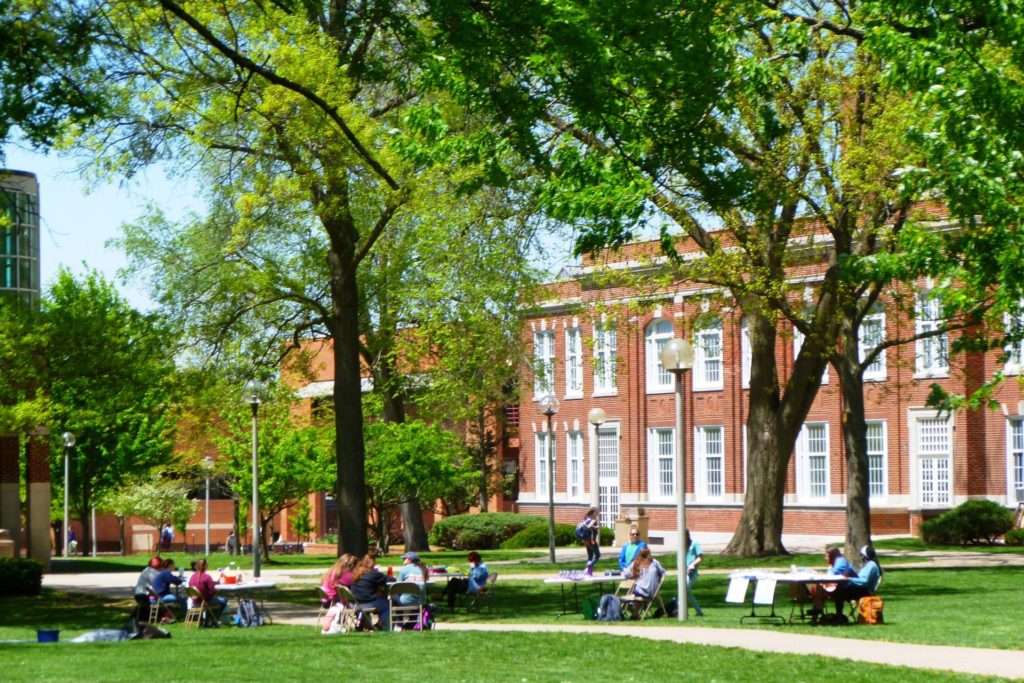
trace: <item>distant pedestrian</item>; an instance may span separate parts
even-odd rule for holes
[[[592,507],[587,510],[583,519],[577,528],[583,528],[583,535],[582,540],[587,552],[587,558],[586,573],[592,576],[594,566],[601,556],[600,547],[600,533],[599,512],[598,507]]]
[[[235,551],[236,541],[236,537],[234,532],[232,531],[227,538],[226,543],[226,550],[229,555],[233,555]]]

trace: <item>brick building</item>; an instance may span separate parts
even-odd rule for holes
[[[596,456],[602,523],[642,511],[649,520],[651,538],[672,542],[676,537],[674,473],[675,445],[673,376],[662,368],[657,351],[672,336],[690,339],[695,350],[694,368],[684,374],[684,442],[688,526],[695,531],[733,532],[740,517],[744,498],[749,378],[749,344],[741,311],[720,298],[724,293],[681,281],[637,291],[604,276],[609,272],[650,272],[658,270],[658,244],[629,244],[620,251],[601,253],[547,286],[545,295],[524,329],[524,343],[534,356],[532,366],[524,369],[520,397],[521,437],[519,511],[547,514],[547,445],[554,439],[556,518],[563,522],[577,523],[592,500],[591,458]],[[947,357],[951,333],[887,349],[864,374],[873,534],[914,533],[921,522],[970,498],[985,498],[1014,506],[1024,481],[1024,403],[1016,377],[1022,361],[1020,346],[1008,350],[1008,360],[998,351]],[[845,535],[846,459],[841,430],[842,400],[835,371],[826,371],[791,458],[784,502],[784,532]],[[926,281],[904,291],[917,313],[905,314],[890,299],[866,319],[861,332],[862,348],[873,348],[878,340],[911,334],[936,324],[937,310]],[[942,415],[924,405],[932,382],[954,393],[971,392],[998,370],[1009,376],[995,394],[1001,410],[964,410]],[[775,356],[781,382],[789,375],[802,338],[788,322],[781,324]],[[822,266],[812,264],[791,272],[792,281],[810,300]],[[550,430],[537,402],[551,390],[561,403]],[[588,411],[603,408],[606,418],[598,429],[588,423]],[[684,256],[696,248],[684,243],[679,247]]]

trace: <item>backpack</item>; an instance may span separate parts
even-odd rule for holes
[[[234,621],[240,627],[262,626],[264,622],[263,616],[252,599],[241,599],[239,604]]]
[[[600,603],[600,596],[585,596],[580,602],[584,620],[592,621],[596,619]]]
[[[576,528],[576,535],[577,539],[582,541],[589,540],[592,536],[592,531],[588,523],[588,519],[585,519],[578,524]]]
[[[867,596],[861,598],[858,603],[858,608],[857,623],[874,625],[884,623],[884,617],[883,613],[884,603],[880,597],[876,596]]]
[[[621,600],[615,594],[604,594],[601,598],[597,612],[596,619],[600,621],[618,621],[622,620]]]

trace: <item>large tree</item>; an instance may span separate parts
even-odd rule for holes
[[[951,3],[952,20],[904,9],[913,16],[906,24],[883,3],[641,2],[611,5],[577,2],[530,3],[429,1],[444,34],[436,49],[446,54],[469,102],[504,123],[511,139],[552,171],[546,206],[556,215],[593,221],[577,246],[582,251],[621,244],[652,218],[660,223],[664,250],[674,256],[678,231],[700,249],[704,259],[677,261],[674,276],[725,288],[746,316],[751,344],[747,487],[742,519],[726,552],[740,555],[785,552],[781,540],[783,487],[794,444],[828,361],[847,362],[840,375],[850,399],[860,390],[859,322],[889,282],[932,275],[954,283],[974,274],[1012,273],[994,268],[991,262],[1018,251],[978,233],[961,210],[965,239],[936,242],[915,225],[915,206],[943,184],[907,182],[903,169],[924,166],[949,148],[954,116],[940,115],[897,85],[888,63],[873,51],[875,36],[893,53],[915,50],[893,36],[954,40],[978,27],[1013,22],[971,14],[988,3]],[[869,539],[862,399],[847,405],[851,486],[851,540]],[[789,377],[779,377],[774,360],[781,321],[791,323],[804,339]],[[985,293],[998,279],[971,278],[971,294],[949,309],[968,321],[994,302]],[[791,279],[807,258],[825,263],[824,272],[812,288]],[[955,179],[971,188],[985,185],[969,179],[970,154],[958,151]],[[961,77],[986,46],[971,45],[958,56]],[[941,73],[922,44],[916,63]],[[982,243],[993,258],[969,259]],[[992,72],[1005,63],[995,51]],[[1002,92],[990,73],[983,81]],[[983,139],[998,142],[989,129]]]

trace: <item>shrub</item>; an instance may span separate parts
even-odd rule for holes
[[[1013,513],[997,502],[985,500],[970,500],[934,519],[924,522],[921,527],[922,538],[928,545],[963,545],[985,543],[990,545],[1013,528]]]
[[[1024,529],[1012,529],[1004,535],[1005,544],[1009,546],[1019,546],[1024,545]]]
[[[478,513],[453,516],[437,522],[430,531],[429,539],[431,544],[455,550],[482,549],[495,549],[500,547],[502,543],[529,526],[545,523],[545,518],[513,513]]]
[[[43,565],[38,561],[33,559],[13,558],[0,558],[0,595],[7,596],[31,596],[40,594],[43,570]]]
[[[544,522],[530,526],[522,530],[501,544],[501,549],[516,549],[548,547],[549,539],[548,523]],[[575,534],[575,525],[555,523],[555,543],[558,548],[580,543]]]

